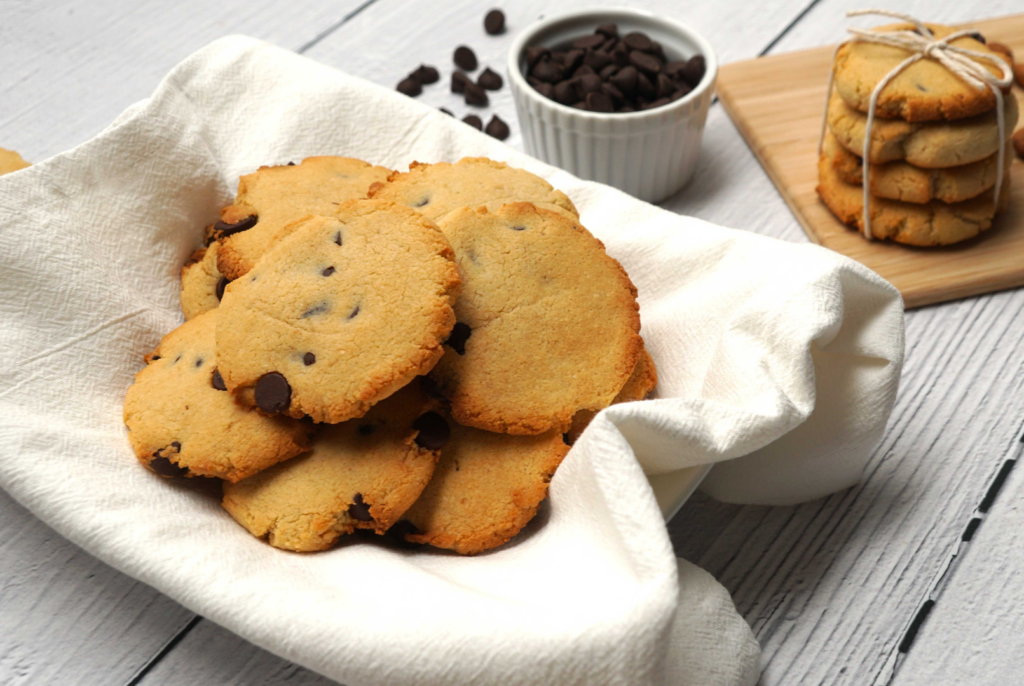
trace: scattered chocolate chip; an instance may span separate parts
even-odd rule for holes
[[[606,38],[604,35],[598,34],[591,34],[575,39],[572,44],[574,48],[584,50],[597,48],[605,42]]]
[[[540,80],[553,84],[562,80],[565,76],[565,70],[563,66],[551,60],[542,60],[533,67],[531,74]]]
[[[492,9],[485,15],[484,24],[486,33],[490,35],[498,35],[504,32],[505,28],[505,16],[501,10],[497,9]]]
[[[617,25],[613,23],[606,23],[596,27],[595,32],[603,35],[609,38],[617,38],[618,34]]]
[[[535,46],[529,47],[525,50],[525,56],[527,64],[527,68],[531,70],[542,58],[550,56],[550,51],[548,48],[541,46]]]
[[[489,68],[485,68],[485,69],[478,78],[477,85],[487,90],[499,90],[503,84],[503,80],[500,75]]]
[[[418,445],[428,450],[439,450],[446,445],[450,437],[450,428],[446,420],[436,412],[428,412],[422,415],[413,423],[412,428],[419,432],[415,440]]]
[[[454,71],[451,80],[451,93],[463,93],[466,84],[471,82],[468,76],[464,73],[460,71]]]
[[[660,64],[654,57],[646,53],[636,50],[632,50],[629,54],[630,63],[642,71],[653,76],[660,71]]]
[[[268,414],[277,414],[289,408],[291,397],[291,388],[286,378],[280,372],[269,372],[258,379],[255,386],[255,400],[258,407]]]
[[[484,107],[488,105],[489,100],[486,91],[475,83],[470,82],[466,84],[465,88],[464,97],[466,104],[478,107]]]
[[[470,114],[464,117],[462,121],[467,124],[479,130],[483,131],[483,124],[482,120],[479,116]]]
[[[397,89],[399,92],[410,97],[418,96],[422,91],[422,85],[416,78],[408,77],[399,82]]]
[[[589,93],[586,97],[586,104],[591,111],[600,112],[614,112],[614,105],[611,97],[602,91]]]
[[[485,129],[485,133],[499,140],[506,140],[510,134],[509,126],[495,114],[488,123]]]
[[[226,391],[227,389],[219,370],[215,368],[212,373],[211,383],[213,388],[219,391]]]
[[[221,277],[218,281],[215,288],[215,293],[218,301],[222,300],[225,290],[226,286],[229,282],[226,277]]]
[[[424,85],[436,83],[440,77],[438,70],[432,66],[421,65],[408,76],[415,79]]]
[[[632,32],[623,37],[623,41],[630,50],[635,50],[647,52],[651,50],[652,46],[651,41],[647,35],[640,32]]]
[[[682,77],[693,87],[697,86],[703,78],[706,71],[706,61],[703,55],[695,55],[687,61],[685,68],[681,72]]]
[[[453,57],[454,63],[461,69],[468,71],[474,71],[478,65],[477,59],[473,50],[466,46],[458,46],[454,52]]]
[[[150,468],[158,475],[171,478],[180,477],[185,477],[188,473],[188,469],[171,462],[168,458],[161,456],[157,456],[149,462]]]
[[[348,510],[348,514],[354,519],[365,522],[374,520],[369,511],[369,506],[365,503],[361,494],[358,493],[354,495],[353,503]]]
[[[229,224],[222,221],[217,221],[214,226],[214,231],[217,236],[221,238],[233,235],[249,229],[255,226],[258,221],[257,215],[251,215],[233,224]]]
[[[472,335],[472,331],[469,326],[458,321],[454,326],[445,344],[453,348],[460,356],[465,354],[465,344]]]
[[[326,277],[330,276],[335,273],[336,269],[332,266],[329,266],[322,271],[322,276]]]
[[[452,112],[447,109],[442,107],[443,108],[439,108],[440,111],[449,116],[455,116]]]
[[[316,362],[316,358],[315,354],[311,352],[306,352],[303,357],[303,361],[305,366],[311,366]]]

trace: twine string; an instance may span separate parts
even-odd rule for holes
[[[930,59],[937,62],[968,85],[979,90],[990,89],[995,97],[999,144],[997,155],[997,173],[993,195],[993,201],[997,207],[1002,188],[1006,141],[1003,88],[1011,86],[1013,75],[1012,70],[1004,60],[996,56],[949,44],[954,40],[973,34],[971,29],[959,30],[938,40],[924,23],[907,14],[879,9],[865,9],[846,12],[848,17],[871,15],[885,16],[902,20],[915,26],[916,30],[871,31],[855,27],[847,29],[854,36],[837,46],[833,59],[833,64],[840,48],[848,43],[863,42],[880,44],[907,50],[911,55],[894,67],[873,89],[869,102],[862,154],[863,214],[863,234],[868,241],[873,239],[870,224],[870,155],[873,127],[878,98],[883,89],[897,76],[911,65],[922,59]],[[835,79],[834,66],[830,71],[825,107],[826,112],[819,141],[819,154],[821,153],[827,126],[827,113]],[[1002,76],[995,76],[982,64],[974,60],[982,60],[997,65]]]

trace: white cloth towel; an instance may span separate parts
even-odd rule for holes
[[[754,503],[792,503],[852,485],[880,436],[894,401],[903,353],[902,301],[897,291],[863,266],[816,246],[788,244],[678,216],[535,161],[428,106],[247,37],[216,41],[175,67],[151,98],[132,107],[95,139],[33,167],[0,179],[0,486],[58,531],[100,558],[259,645],[347,684],[678,684],[736,686],[757,681],[759,649],[724,589],[703,571],[675,558],[645,474],[720,461],[705,486],[717,498]],[[499,551],[467,558],[429,550],[397,551],[357,541],[315,556],[281,552],[249,536],[211,499],[140,469],[131,451],[122,421],[122,398],[145,353],[180,322],[178,271],[207,225],[231,199],[238,176],[258,167],[320,154],[354,156],[391,167],[485,155],[532,170],[571,196],[585,223],[623,264],[639,289],[645,340],[659,368],[659,400],[613,407],[599,416],[571,452],[551,483],[549,505],[521,537]]]

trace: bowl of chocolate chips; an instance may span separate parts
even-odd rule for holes
[[[509,51],[508,75],[527,152],[583,178],[614,186],[642,200],[658,202],[678,192],[692,176],[698,160],[704,126],[714,90],[718,62],[708,41],[682,23],[641,10],[623,8],[573,11],[545,17],[518,36]]]

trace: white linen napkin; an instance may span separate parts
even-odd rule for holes
[[[706,573],[675,557],[645,474],[722,461],[704,485],[715,497],[744,502],[788,504],[852,485],[881,434],[894,400],[903,354],[902,302],[896,290],[861,265],[819,247],[788,244],[675,215],[545,165],[413,100],[252,39],[233,37],[215,42],[175,67],[150,99],[134,106],[93,140],[35,166],[0,179],[0,486],[58,531],[100,558],[259,645],[346,684],[754,684],[758,671],[758,646],[723,588]],[[324,554],[302,555],[278,551],[246,534],[209,496],[154,476],[136,464],[121,420],[123,395],[146,352],[180,322],[178,270],[220,208],[231,200],[238,176],[258,167],[319,154],[341,154],[401,169],[414,160],[430,162],[483,154],[541,174],[574,199],[585,223],[623,264],[639,289],[645,340],[660,370],[659,400],[616,406],[598,415],[551,482],[549,505],[521,537],[500,550],[469,558],[432,550],[400,551],[352,541]]]

